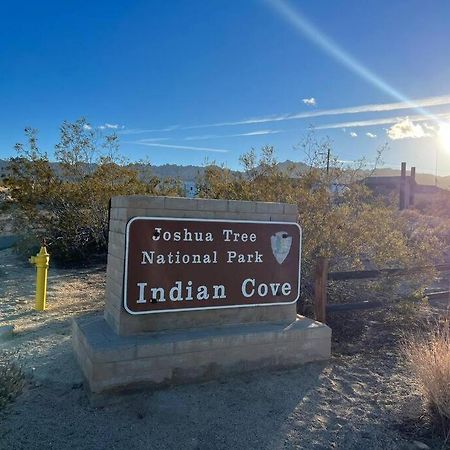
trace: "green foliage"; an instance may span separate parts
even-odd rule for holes
[[[66,262],[82,259],[93,253],[105,253],[107,248],[108,218],[109,201],[112,196],[137,194],[178,195],[180,191],[178,183],[173,180],[162,181],[152,175],[142,176],[137,167],[125,163],[118,155],[118,138],[116,134],[104,136],[92,129],[85,119],[80,119],[73,123],[64,122],[60,129],[60,141],[55,147],[56,164],[51,164],[46,153],[40,151],[37,144],[37,131],[28,127],[25,131],[29,145],[16,144],[18,157],[10,159],[10,169],[12,174],[6,182],[10,198],[7,206],[13,213],[16,231],[29,240],[39,244],[42,238],[46,239],[53,259]]]
[[[361,269],[366,259],[381,267],[415,266],[436,262],[440,257],[443,243],[441,230],[430,225],[425,217],[413,212],[401,213],[394,208],[373,197],[368,189],[357,181],[361,179],[360,164],[353,168],[346,168],[340,165],[337,159],[331,153],[329,170],[325,170],[326,158],[330,148],[328,141],[316,142],[310,135],[302,146],[309,158],[309,168],[298,174],[293,169],[281,170],[276,160],[273,147],[264,147],[259,156],[254,150],[240,157],[244,172],[234,173],[227,169],[211,165],[207,167],[204,176],[197,182],[200,197],[291,203],[297,204],[299,212],[298,221],[303,230],[302,273],[304,285],[312,286],[312,273],[318,257],[322,256],[330,258],[333,270]]]

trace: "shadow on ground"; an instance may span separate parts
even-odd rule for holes
[[[69,448],[92,449],[180,449],[267,449],[290,448],[321,449],[335,448],[356,449],[389,449],[408,448],[390,424],[386,414],[386,402],[388,395],[382,388],[383,378],[355,358],[334,359],[329,363],[312,363],[293,370],[251,373],[202,384],[180,386],[167,389],[124,396],[118,404],[98,409],[91,407],[81,384],[81,375],[70,348],[70,337],[61,335],[59,344],[52,346],[51,354],[46,354],[44,345],[28,388],[1,416],[0,437],[6,448],[25,449],[64,449]]]

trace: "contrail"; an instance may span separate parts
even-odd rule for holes
[[[208,135],[194,136],[190,136],[183,138],[186,140],[196,140],[213,139],[220,138],[243,137],[249,137],[254,136],[267,135],[283,133],[283,130],[259,130],[250,132],[233,134],[223,135]]]
[[[373,119],[357,121],[333,123],[316,126],[313,128],[318,130],[325,129],[349,128],[362,127],[382,125],[394,124],[406,118],[397,116],[387,118]],[[406,116],[413,122],[421,122],[430,120],[430,116],[420,115]],[[441,113],[434,116],[438,119],[450,119],[450,113]]]
[[[224,153],[228,153],[230,150],[225,149],[209,148],[202,147],[186,146],[166,144],[153,143],[140,141],[128,141],[127,144],[135,144],[149,146],[154,147],[169,148],[183,150],[204,151],[209,152]]]
[[[139,134],[157,132],[168,132],[176,130],[180,126],[178,125],[173,125],[164,128],[156,129],[126,129],[118,131],[118,134],[126,135],[133,134]]]
[[[409,109],[413,109],[421,111],[425,111],[422,107],[430,107],[446,105],[450,104],[450,95],[430,97],[404,102],[399,102],[375,104],[370,104],[351,107],[339,108],[317,111],[297,113],[290,113],[262,117],[258,117],[234,121],[213,123],[209,124],[182,127],[183,130],[213,127],[244,125],[257,124],[275,122],[281,122],[291,120],[296,120],[326,116],[375,112],[382,112]],[[431,120],[430,113],[426,112],[428,119]]]
[[[158,129],[127,129],[119,131],[118,134],[126,135],[135,134],[140,134],[156,132],[169,132],[177,129],[184,130],[218,127],[246,125],[281,122],[292,120],[297,120],[327,116],[368,113],[396,111],[411,109],[417,109],[416,106],[420,107],[432,107],[450,105],[450,95],[437,96],[415,99],[408,102],[396,102],[362,105],[324,110],[295,113],[289,113],[231,121],[189,126],[175,126]],[[240,134],[248,136],[261,134],[270,134],[263,130]],[[209,138],[222,136],[209,135]],[[432,120],[427,112],[427,119]],[[439,117],[439,113],[432,116]],[[229,136],[239,136],[239,134]],[[415,105],[413,108],[411,102]]]

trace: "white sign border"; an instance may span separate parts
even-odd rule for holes
[[[221,219],[184,218],[145,216],[137,216],[132,218],[127,222],[125,234],[126,235],[125,248],[124,272],[123,293],[123,304],[124,308],[129,314],[134,315],[181,312],[190,311],[197,311],[218,309],[250,307],[273,306],[281,306],[296,303],[300,295],[301,269],[302,235],[302,230],[299,224],[295,222],[265,221],[251,221],[243,220]],[[128,274],[129,229],[131,224],[136,220],[154,220],[200,222],[213,222],[236,223],[270,224],[279,225],[295,225],[299,230],[299,255],[298,284],[297,297],[291,302],[263,303],[244,305],[232,305],[186,308],[149,311],[136,312],[129,309],[127,303],[127,294],[126,290]]]

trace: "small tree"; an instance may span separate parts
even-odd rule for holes
[[[79,260],[93,253],[105,253],[107,247],[108,219],[108,204],[111,197],[117,195],[143,194],[178,195],[180,191],[179,183],[173,180],[160,180],[156,177],[142,177],[136,167],[126,163],[119,155],[119,140],[115,133],[104,135],[93,129],[82,117],[73,123],[64,122],[60,129],[60,140],[55,147],[56,163],[50,163],[47,154],[39,149],[37,141],[37,131],[28,127],[25,131],[29,145],[15,144],[18,156],[10,160],[11,175],[6,182],[11,197],[7,206],[14,214],[15,228],[23,236],[22,243],[31,240],[36,243],[45,237],[51,249],[52,257],[61,261]]]

